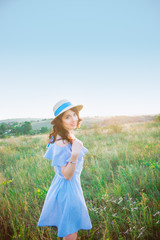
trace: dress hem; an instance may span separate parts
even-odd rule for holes
[[[75,231],[67,234],[68,235],[62,236],[58,235],[58,234],[57,232],[57,237],[62,237],[60,238],[68,236],[70,234],[72,234],[80,230],[88,230],[92,229],[92,227],[90,228],[78,228],[77,230],[73,230]],[[47,227],[45,226],[52,227],[57,227],[57,231],[58,229],[59,228],[55,225],[44,225],[42,226],[37,226],[40,227]]]

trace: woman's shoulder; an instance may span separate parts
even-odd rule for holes
[[[55,141],[55,144],[60,147],[64,147],[68,145],[70,143],[66,140],[57,140],[59,141]]]
[[[70,143],[65,139],[61,139],[58,135],[55,140],[55,144],[60,147],[64,147],[68,145]]]

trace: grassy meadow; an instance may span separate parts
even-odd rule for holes
[[[104,239],[108,240],[125,239],[160,239],[160,123],[152,121],[144,123],[114,124],[103,126],[96,124],[91,128],[83,126],[75,132],[76,137],[82,141],[85,147],[89,150],[85,156],[83,168],[81,175],[81,182],[84,195],[93,227],[91,230],[79,230],[78,235],[78,240],[93,239],[97,240]],[[0,194],[1,203],[0,206],[0,229],[1,227],[0,240],[14,239],[19,240],[49,240],[58,239],[56,227],[38,227],[37,224],[46,194],[55,174],[54,169],[51,165],[51,161],[43,158],[46,149],[48,134],[43,135],[31,136],[21,136],[16,138],[0,139],[0,159],[1,163],[0,182],[1,187]]]

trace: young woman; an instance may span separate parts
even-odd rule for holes
[[[78,230],[82,229],[86,230],[90,230],[92,226],[83,194],[80,180],[80,176],[83,166],[83,157],[88,150],[84,147],[82,142],[75,137],[73,131],[75,129],[80,127],[80,122],[83,120],[79,118],[79,112],[83,107],[83,105],[78,105],[74,106],[72,103],[65,99],[64,99],[55,104],[53,108],[55,118],[50,122],[53,124],[53,128],[49,136],[49,142],[47,146],[47,150],[44,157],[52,161],[51,165],[55,167],[54,168],[56,173],[49,189],[46,196],[40,217],[38,223],[38,227],[47,226],[56,226],[58,230],[57,236],[63,238],[63,240],[77,240]]]

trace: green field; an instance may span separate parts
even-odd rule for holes
[[[152,121],[145,123],[116,124],[103,126],[96,124],[90,128],[84,127],[75,131],[75,136],[82,141],[85,147],[89,150],[85,156],[83,170],[81,176],[81,182],[84,195],[93,227],[90,231],[82,230],[78,231],[79,239],[94,239],[98,240],[103,239],[113,240],[120,239],[160,239],[160,123]],[[56,228],[52,227],[47,227],[39,228],[37,224],[46,194],[49,187],[55,174],[54,169],[51,165],[51,161],[43,158],[46,148],[48,135],[39,135],[35,136],[21,136],[16,138],[0,139],[0,157],[1,165],[0,182],[1,186],[0,197],[1,201],[0,210],[0,225],[1,231],[0,240],[17,239],[24,240],[32,239],[36,240],[43,239],[49,240],[58,239],[56,236]]]

